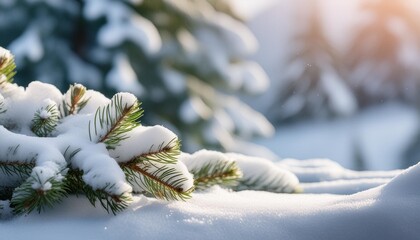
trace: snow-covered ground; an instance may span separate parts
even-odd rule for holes
[[[348,168],[356,169],[360,167],[356,164],[363,164],[364,169],[375,170],[389,170],[399,168],[403,165],[402,154],[406,151],[409,144],[416,133],[419,123],[417,110],[402,104],[394,103],[388,103],[381,106],[365,110],[352,117],[332,120],[328,121],[306,121],[284,126],[277,129],[276,135],[272,138],[262,140],[257,142],[267,147],[283,158],[295,158],[299,159],[318,158],[330,158]],[[362,163],[355,163],[355,154],[361,159]]]
[[[27,216],[16,217],[0,223],[1,239],[28,239],[33,238],[46,240],[67,239],[230,239],[418,239],[420,232],[420,221],[419,210],[420,192],[417,186],[420,179],[420,165],[416,165],[400,174],[392,180],[384,180],[385,185],[351,195],[313,194],[280,194],[252,191],[232,192],[216,187],[204,193],[195,193],[189,202],[165,202],[140,196],[136,197],[134,202],[126,211],[115,216],[106,214],[102,208],[92,208],[85,198],[70,197],[54,209],[41,214],[34,213]],[[315,170],[321,167],[334,169],[336,165],[328,161],[313,160],[306,162],[298,162],[289,160],[282,163],[291,166]],[[398,172],[389,172],[389,176]],[[346,184],[340,184],[344,190]]]

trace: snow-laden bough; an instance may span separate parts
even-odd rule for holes
[[[134,193],[139,193],[166,200],[188,200],[194,189],[204,189],[217,184],[238,190],[248,189],[265,190],[276,192],[295,192],[298,184],[297,178],[289,172],[280,170],[268,162],[249,160],[246,156],[229,154],[203,150],[191,155],[181,152],[179,139],[174,133],[162,126],[143,127],[139,122],[143,112],[137,98],[129,93],[117,93],[110,99],[95,91],[86,89],[82,84],[71,85],[68,91],[63,94],[53,85],[34,81],[26,89],[13,83],[15,68],[13,57],[10,52],[0,47],[0,200],[10,200],[10,206],[6,207],[4,201],[0,206],[0,217],[4,209],[12,208],[14,213],[28,213],[35,210],[39,212],[58,203],[69,194],[84,194],[93,205],[100,203],[108,212],[116,213],[127,207]],[[278,170],[269,169],[273,166]]]

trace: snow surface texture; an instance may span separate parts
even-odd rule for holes
[[[418,214],[420,210],[420,192],[417,186],[420,179],[420,165],[416,165],[402,172],[384,185],[351,195],[309,194],[280,194],[252,191],[233,192],[215,187],[204,193],[195,193],[190,201],[169,203],[143,197],[136,197],[129,209],[117,216],[109,216],[99,209],[91,208],[86,199],[73,197],[65,201],[61,206],[42,215],[34,214],[5,221],[0,224],[0,230],[4,239],[27,239],[33,236],[46,240],[63,239],[194,239],[319,239],[418,239],[420,218]],[[311,168],[330,165],[334,169],[332,162],[312,160],[300,162],[300,167],[309,169]],[[289,165],[294,164],[288,160]]]

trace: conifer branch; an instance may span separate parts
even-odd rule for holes
[[[194,189],[193,187],[189,189],[183,189],[183,185],[188,179],[184,177],[184,175],[176,169],[172,168],[168,165],[158,166],[145,162],[146,163],[134,164],[123,164],[122,169],[126,174],[126,178],[129,183],[142,189],[156,198],[168,200],[186,200],[191,198],[191,194]]]
[[[29,213],[36,209],[39,213],[44,210],[46,206],[51,208],[57,203],[61,202],[62,199],[67,196],[66,189],[63,181],[55,176],[48,179],[46,183],[42,181],[40,175],[33,175],[28,178],[24,183],[14,190],[13,195],[11,200],[11,204],[14,208],[14,212],[18,214]]]
[[[13,81],[13,77],[15,76],[16,72],[16,70],[15,72],[16,67],[13,56],[10,54],[6,54],[2,56],[0,56],[0,88],[3,84],[8,83],[12,83]]]
[[[129,204],[132,200],[130,195],[126,193],[119,195],[113,195],[108,193],[107,189],[112,187],[111,183],[108,187],[101,189],[95,190],[84,182],[82,177],[84,172],[81,170],[76,170],[72,169],[67,173],[66,180],[66,187],[70,193],[74,193],[76,194],[83,193],[94,207],[98,201],[101,205],[108,213],[111,212],[115,215],[117,213],[125,209]]]
[[[18,176],[23,179],[27,178],[31,173],[32,169],[35,167],[35,163],[31,162],[25,163],[17,161],[11,161],[1,162],[0,160],[0,172],[4,174],[4,175],[11,176],[13,175]]]
[[[121,141],[128,138],[127,133],[139,125],[138,119],[143,115],[143,111],[140,107],[141,104],[137,101],[130,105],[125,103],[122,95],[116,95],[111,99],[111,103],[104,107],[97,108],[93,123],[89,122],[89,136],[91,141],[93,141],[92,132],[96,138],[98,142],[105,143],[108,149],[114,149],[119,143]]]
[[[271,181],[267,182],[267,180],[264,176],[260,176],[260,177],[254,179],[250,178],[240,180],[238,185],[232,188],[236,191],[249,190],[264,191],[278,193],[286,193],[291,191],[285,191],[290,187],[287,183],[281,184],[279,184],[279,179],[274,179]],[[290,192],[294,193],[295,191],[297,194],[298,190],[299,189],[296,189]]]
[[[84,108],[90,99],[85,97],[86,89],[87,88],[80,84],[76,84],[74,85],[70,85],[69,89],[64,96],[63,104],[60,107],[60,111],[61,109],[62,116],[74,115]]]
[[[174,164],[178,161],[178,157],[181,153],[180,148],[181,145],[179,139],[175,138],[173,139],[167,143],[163,143],[159,145],[157,150],[152,150],[154,146],[152,145],[147,153],[145,153],[133,158],[127,162],[122,164],[128,165],[141,163],[145,162],[165,164]]]
[[[220,185],[228,187],[233,187],[237,185],[242,176],[242,173],[235,162],[230,162],[220,160],[212,162],[209,162],[199,168],[190,169],[190,171],[194,176],[194,182],[195,188],[199,190],[203,190],[212,186],[216,185]]]
[[[37,136],[42,137],[46,137],[50,135],[52,131],[54,131],[58,123],[59,119],[59,112],[57,107],[56,104],[49,104],[46,108],[42,107],[41,109],[37,110],[32,121],[32,124],[31,129]]]
[[[7,111],[4,101],[4,99],[0,93],[0,114],[5,113]],[[1,82],[0,84],[1,86]]]
[[[35,166],[35,159],[36,157],[33,158],[27,161],[20,161],[16,159],[14,160],[7,159],[5,160],[0,160],[0,172],[7,176],[11,176],[13,175],[18,176],[23,179],[26,179],[30,174],[32,170]],[[17,152],[20,147],[20,145],[15,145],[17,146],[11,146],[8,148],[8,152],[7,155],[11,156],[7,158],[13,158],[13,157]]]

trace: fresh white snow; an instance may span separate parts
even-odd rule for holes
[[[192,199],[186,202],[165,202],[140,196],[136,196],[132,205],[125,211],[115,216],[106,214],[101,208],[92,208],[85,198],[70,197],[54,209],[41,214],[34,213],[27,216],[17,217],[1,222],[0,230],[4,239],[25,239],[35,236],[42,240],[65,239],[207,239],[331,239],[417,239],[420,233],[418,226],[420,222],[419,212],[420,190],[416,187],[420,179],[420,166],[416,165],[402,173],[384,185],[351,195],[317,194],[280,194],[252,191],[233,192],[215,187],[206,192],[194,193]]]

